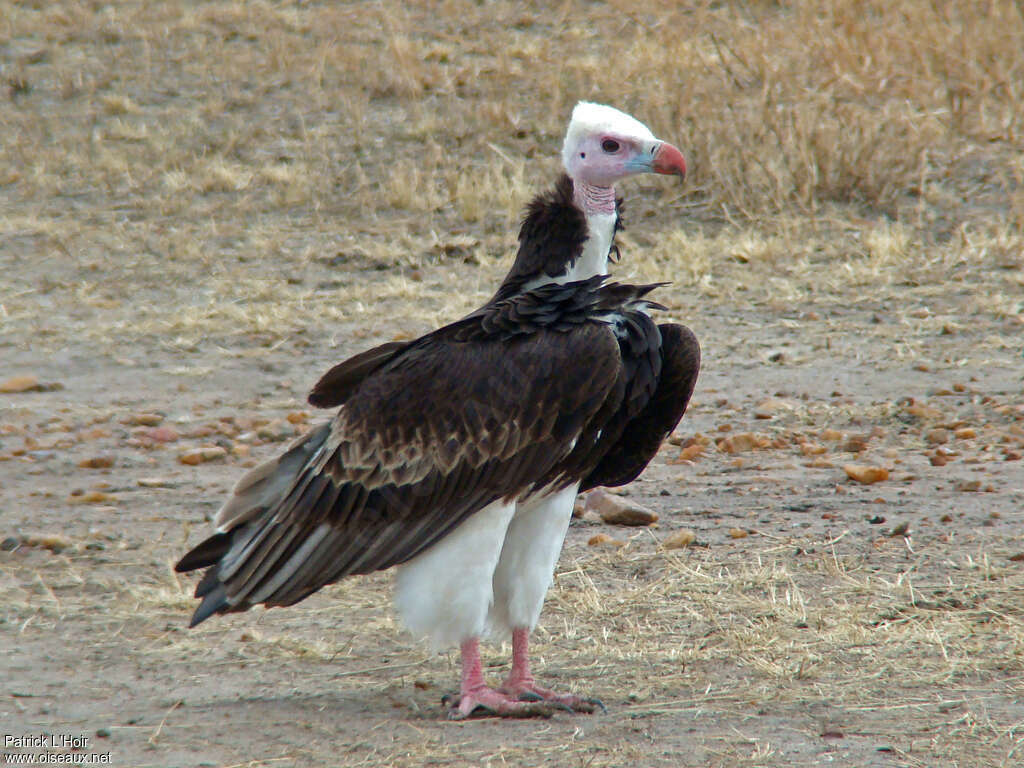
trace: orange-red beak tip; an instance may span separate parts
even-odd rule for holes
[[[683,156],[679,149],[672,145],[667,143],[662,143],[656,151],[654,155],[653,169],[656,173],[670,175],[677,175],[684,178],[686,174],[686,164]]]

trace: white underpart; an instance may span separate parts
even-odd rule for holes
[[[404,623],[416,636],[428,638],[432,646],[438,650],[452,647],[471,637],[483,635],[493,600],[492,580],[516,505],[499,501],[491,504],[475,513],[439,542],[397,569],[395,596],[395,605]]]
[[[545,596],[552,582],[555,568],[570,522],[579,482],[567,488],[547,495],[534,495],[523,501],[517,502],[514,515],[506,533],[498,564],[493,576],[493,602],[487,621],[488,628],[492,634],[501,636],[517,628],[533,629],[538,622]]]
[[[594,276],[608,274],[608,258],[614,235],[616,214],[587,214],[588,237],[584,244],[581,255],[567,271],[566,273],[552,277],[544,274],[525,283],[522,290],[528,291],[543,285],[554,283],[560,284],[587,279]]]

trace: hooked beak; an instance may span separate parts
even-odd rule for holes
[[[684,157],[678,148],[666,142],[661,142],[659,146],[654,150],[651,167],[654,173],[685,177],[686,167]]]

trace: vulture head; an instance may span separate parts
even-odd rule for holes
[[[562,158],[566,172],[575,181],[589,186],[608,188],[623,178],[640,173],[655,173],[685,176],[686,166],[682,153],[675,146],[657,139],[648,127],[631,116],[612,107],[588,102],[580,102],[574,108],[562,149]]]

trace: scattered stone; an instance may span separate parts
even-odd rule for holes
[[[73,492],[67,499],[68,503],[74,504],[95,503],[108,503],[116,500],[116,497],[111,494],[97,490],[92,490],[78,493]]]
[[[795,402],[780,398],[769,398],[756,405],[754,411],[755,418],[764,420],[771,419],[780,414],[785,413],[791,413],[795,411],[798,405]]]
[[[242,642],[250,642],[262,640],[262,637],[260,633],[254,629],[246,629],[241,632],[239,639]]]
[[[146,412],[128,414],[122,421],[122,423],[137,426],[157,426],[165,419],[162,414]]]
[[[157,488],[170,487],[173,483],[169,480],[164,478],[154,477],[143,477],[136,480],[138,487],[151,488]]]
[[[936,421],[942,418],[943,412],[936,408],[918,403],[912,402],[903,408],[904,412],[909,415],[924,421]]]
[[[157,443],[163,443],[174,442],[178,440],[180,436],[178,432],[171,427],[162,426],[150,427],[138,430],[136,434],[141,440]]]
[[[9,536],[0,541],[0,551],[12,551],[20,545],[20,541],[17,537]]]
[[[185,452],[179,455],[179,462],[188,465],[196,465],[225,458],[228,453],[226,449],[220,446],[205,446],[185,451]]]
[[[697,537],[695,532],[689,529],[683,529],[673,533],[664,539],[662,544],[664,548],[670,550],[686,548],[690,546],[696,542]]]
[[[719,451],[729,454],[733,454],[750,450],[762,449],[768,447],[771,441],[762,435],[750,432],[738,433],[725,438],[720,439],[716,444]]]
[[[982,487],[982,482],[979,480],[959,480],[954,485],[954,489],[961,492],[979,492]]]
[[[54,391],[63,389],[63,385],[58,383],[43,383],[34,375],[13,376],[0,383],[0,393],[5,394],[13,394],[29,392],[41,392]]]
[[[745,538],[750,534],[746,530],[739,528],[729,528],[728,532],[729,536],[734,539],[740,539]]]
[[[843,438],[843,433],[837,430],[829,428],[823,429],[820,434],[820,439],[830,442],[840,442]]]
[[[23,537],[21,542],[26,546],[44,548],[56,554],[73,547],[72,540],[64,536],[53,534],[31,534]]]
[[[959,440],[965,440],[977,438],[977,433],[975,429],[970,427],[962,427],[954,430],[954,437]]]
[[[1024,552],[1022,552],[1009,556],[1008,560],[1015,562],[1024,562]]]
[[[22,375],[9,378],[0,384],[0,393],[17,393],[36,390],[40,385],[39,379],[35,376],[31,375]]]
[[[305,423],[309,418],[309,413],[305,411],[295,411],[287,414],[286,418],[289,423],[297,425]]]
[[[929,461],[934,466],[945,466],[948,462],[948,458],[946,454],[939,451],[937,451],[929,455]]]
[[[929,430],[925,433],[924,438],[930,444],[935,445],[946,444],[949,440],[949,432],[945,429],[940,427]]]
[[[637,526],[647,526],[655,523],[659,519],[657,514],[649,509],[636,503],[607,492],[603,489],[598,489],[587,494],[586,505],[587,509],[597,512],[605,523],[614,525]]]
[[[869,436],[861,435],[851,435],[846,441],[842,447],[842,451],[853,453],[860,453],[867,449],[870,438]]]
[[[625,542],[615,539],[607,534],[605,533],[598,533],[588,539],[588,546],[599,546],[608,545],[616,547],[620,547],[625,546]]]
[[[297,433],[294,424],[286,420],[276,419],[263,426],[259,427],[256,431],[258,437],[264,440],[272,442],[279,442],[290,439]]]
[[[107,455],[99,455],[79,461],[77,466],[84,468],[98,469],[103,468],[110,468],[114,466],[115,460],[113,456]]]
[[[97,738],[108,738],[111,736],[111,732],[109,728],[102,727],[96,730],[95,734]]]
[[[669,463],[676,464],[694,460],[704,453],[705,446],[698,443],[693,443],[681,449],[679,454],[673,459],[669,460]]]
[[[800,445],[800,450],[802,455],[807,456],[821,455],[827,452],[827,448],[819,443],[809,442],[802,442]]]
[[[887,480],[889,476],[889,471],[883,467],[853,464],[843,465],[843,469],[849,478],[862,484],[871,484]]]

